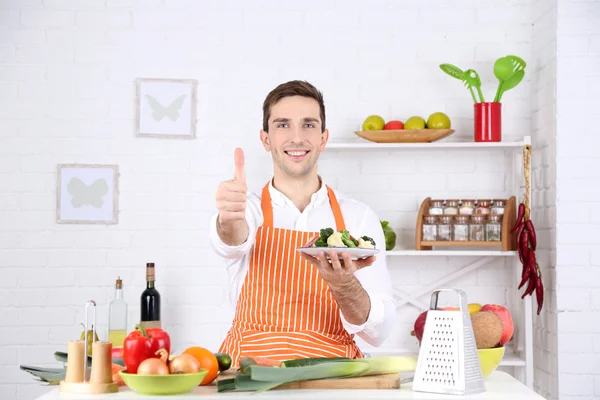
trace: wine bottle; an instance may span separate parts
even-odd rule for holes
[[[115,287],[115,298],[110,302],[109,311],[108,340],[112,343],[113,347],[123,347],[123,342],[127,334],[127,305],[123,297],[123,291],[122,280],[118,276]]]
[[[155,263],[146,263],[146,287],[141,296],[141,324],[146,328],[162,328],[161,323],[161,301],[160,294],[155,286]]]

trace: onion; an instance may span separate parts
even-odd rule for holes
[[[141,362],[138,367],[137,374],[154,375],[169,375],[169,368],[167,365],[168,354],[165,349],[161,349],[156,352],[156,355],[160,355],[160,358],[149,358]]]
[[[199,361],[193,356],[189,354],[182,354],[172,359],[169,363],[169,372],[172,374],[182,374],[195,373],[201,371],[201,365]]]

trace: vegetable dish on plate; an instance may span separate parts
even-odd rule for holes
[[[376,244],[374,240],[366,235],[355,239],[349,232],[348,230],[335,231],[331,228],[325,228],[320,230],[320,235],[309,242],[305,247],[333,247],[340,248],[338,247],[358,248],[375,249]]]

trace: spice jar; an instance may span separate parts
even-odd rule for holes
[[[501,229],[502,225],[501,223],[502,219],[502,215],[489,215],[487,220],[485,229],[486,231],[486,241],[501,241],[502,234]]]
[[[453,241],[469,241],[469,216],[456,216],[453,225]]]
[[[437,217],[433,216],[424,216],[424,222],[422,226],[422,241],[437,241]]]
[[[444,215],[439,217],[439,221],[437,226],[439,231],[437,232],[438,236],[437,241],[452,241],[452,223],[453,217]]]
[[[492,202],[492,206],[490,212],[492,214],[504,214],[505,204],[506,206],[506,201],[504,200],[495,200]]]
[[[479,200],[477,203],[477,208],[476,206],[475,213],[478,214],[486,215],[490,214],[490,201],[486,200]]]
[[[454,215],[458,214],[458,210],[459,204],[457,200],[448,200],[444,209],[444,214],[447,215]]]
[[[485,241],[485,216],[481,215],[471,215],[471,221],[469,227],[469,241]]]
[[[459,214],[466,215],[472,215],[475,209],[475,201],[473,200],[462,200],[459,210]]]
[[[444,211],[444,204],[443,200],[431,200],[428,212],[431,215],[442,215]]]

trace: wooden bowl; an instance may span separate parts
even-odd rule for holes
[[[451,135],[455,131],[452,129],[420,129],[418,130],[381,130],[359,131],[355,131],[355,134],[364,139],[377,143],[424,143],[433,142],[442,139]]]

